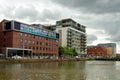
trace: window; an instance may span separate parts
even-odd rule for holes
[[[24,48],[27,49],[27,47]]]
[[[4,40],[5,41],[6,41],[5,37]]]
[[[40,45],[42,45],[42,42],[40,42]]]
[[[14,29],[19,30],[20,30],[20,23],[16,22],[14,22]]]
[[[20,39],[20,43],[21,42],[24,40]]]
[[[22,36],[22,33],[20,33],[20,36]]]
[[[32,36],[35,38],[35,35]]]
[[[47,44],[50,46],[51,46],[51,44]]]
[[[38,47],[36,47],[36,50],[38,50]]]
[[[28,36],[31,37],[31,35]]]
[[[27,43],[27,40],[25,40],[25,43]]]
[[[41,46],[40,49],[41,50],[42,50]]]
[[[58,42],[58,40],[55,41]]]
[[[11,28],[11,22],[6,22],[4,25],[4,29],[6,30],[10,30]]]
[[[33,46],[33,51],[35,49]]]
[[[31,47],[28,48],[31,49]]]
[[[34,41],[31,42],[34,44]]]
[[[33,38],[33,35],[30,36]]]
[[[4,32],[4,35],[6,35],[6,32]]]
[[[31,43],[31,40],[29,40],[28,43]]]
[[[35,37],[38,39],[38,36]]]
[[[27,37],[27,34],[25,34],[25,37]]]
[[[20,48],[23,48],[22,44],[21,46],[20,44]]]
[[[38,46],[38,41],[36,43]]]

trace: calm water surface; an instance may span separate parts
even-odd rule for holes
[[[89,61],[83,62],[85,61],[81,61],[79,62],[47,62],[35,63],[31,63],[15,64],[0,64],[0,80],[120,80],[120,62],[108,61]]]

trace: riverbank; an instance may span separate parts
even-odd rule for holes
[[[99,60],[104,61],[120,61],[120,58],[97,58],[94,60],[98,60],[99,62]]]
[[[70,59],[2,59],[0,60],[0,64],[5,63],[34,63],[38,62],[36,63],[41,62],[55,62],[68,61],[90,61],[94,60],[99,61],[120,61],[120,59],[114,59],[116,58],[112,59],[114,58],[110,59],[108,59],[100,58],[102,59],[98,58],[100,59],[90,58],[72,58]]]
[[[0,63],[29,63],[42,62],[54,62],[67,61],[77,61],[77,59],[73,58],[75,59],[4,59],[0,60]]]

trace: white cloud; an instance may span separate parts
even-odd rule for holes
[[[119,19],[120,13],[120,8],[118,7],[120,3],[120,1],[119,0],[115,0],[112,2],[109,0],[71,0],[73,1],[69,0],[33,0],[0,0],[0,20],[2,20],[4,18],[9,19],[13,19],[21,21],[27,23],[48,23],[48,24],[52,23],[52,24],[59,20],[66,18],[71,18],[81,24],[86,26],[87,28],[87,34],[90,35],[90,43],[92,44],[96,44],[102,42],[108,42],[113,41],[115,42],[120,41],[119,37],[120,35],[120,22],[119,24],[120,18]],[[105,4],[109,4],[110,5],[105,5]],[[93,38],[95,39],[92,39]]]

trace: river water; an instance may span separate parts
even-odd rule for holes
[[[47,62],[31,63],[14,64],[0,64],[0,80],[120,80],[120,62],[116,61],[79,61],[77,62]]]

